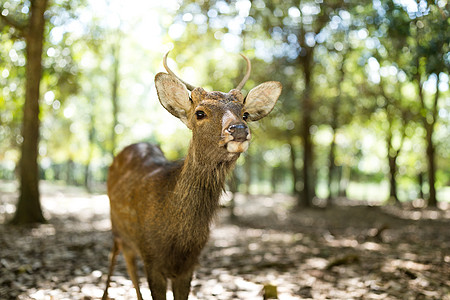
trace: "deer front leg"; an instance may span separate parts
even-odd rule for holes
[[[148,282],[152,297],[153,300],[166,300],[167,283],[167,279],[161,273],[157,271],[152,268],[151,264],[147,264],[149,263],[147,262],[144,263],[146,269]]]
[[[187,300],[190,292],[191,281],[192,277],[192,272],[191,272],[186,275],[184,275],[172,280],[172,288],[174,296],[174,300]]]

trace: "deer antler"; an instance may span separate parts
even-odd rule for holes
[[[240,55],[246,60],[247,64],[247,71],[245,75],[242,80],[236,88],[237,90],[241,90],[249,78],[250,77],[251,69],[251,63],[250,61],[245,55],[241,54]]]
[[[189,91],[191,91],[195,89],[195,86],[191,85],[192,84],[187,83],[181,79],[168,67],[167,62],[167,57],[170,51],[168,51],[165,55],[163,61],[164,68],[165,68],[168,73],[176,78],[184,84]]]

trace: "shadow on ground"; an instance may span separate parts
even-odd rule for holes
[[[351,202],[328,209],[313,209],[291,212],[292,199],[283,195],[275,195],[270,197],[237,197],[236,220],[230,222],[227,209],[221,211],[213,228],[210,241],[203,254],[192,285],[191,299],[263,299],[263,287],[269,285],[276,287],[279,299],[450,299],[450,211],[402,209],[394,207],[356,206]],[[42,202],[50,223],[34,227],[13,227],[0,224],[0,299],[100,299],[104,288],[111,242],[108,201],[105,195],[89,195],[78,189],[44,185]],[[121,256],[109,293],[113,299],[135,299],[135,293],[127,274]],[[11,215],[16,197],[14,190],[0,185],[0,223]],[[144,298],[150,299],[150,293],[141,270],[141,283]]]

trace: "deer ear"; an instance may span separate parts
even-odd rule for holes
[[[274,81],[270,81],[261,84],[251,90],[244,101],[244,107],[245,111],[249,114],[249,120],[254,121],[258,120],[264,117],[271,112],[277,100],[280,95],[282,90],[282,86],[280,82]]]
[[[159,100],[163,107],[173,115],[181,120],[185,125],[189,127],[188,122],[187,114],[191,107],[191,102],[189,98],[189,94],[186,86],[173,76],[166,73],[160,72],[155,77],[155,84]]]

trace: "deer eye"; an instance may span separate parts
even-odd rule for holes
[[[199,110],[195,112],[197,119],[198,120],[200,120],[206,117],[206,115],[204,111]]]
[[[243,120],[246,121],[247,121],[248,117],[249,117],[249,113],[247,112],[246,111],[243,115]]]

